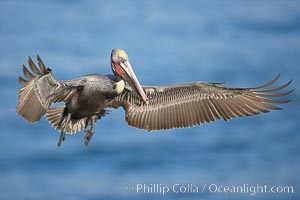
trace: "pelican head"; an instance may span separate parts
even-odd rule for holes
[[[148,99],[134,72],[129,61],[128,55],[124,50],[120,49],[113,49],[111,55],[111,67],[114,74],[116,76],[127,82],[137,93],[143,100],[143,101],[147,103]]]

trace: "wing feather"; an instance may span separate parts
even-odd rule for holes
[[[23,64],[23,70],[24,76],[29,79],[27,80],[19,76],[19,82],[24,86],[19,89],[19,101],[16,109],[19,114],[28,122],[33,123],[39,121],[42,116],[47,110],[52,103],[59,102],[67,102],[77,90],[76,87],[70,87],[63,83],[55,79],[51,72],[51,70],[46,68],[38,55],[37,58],[39,64],[39,68],[36,66],[30,57],[28,57],[28,64],[32,72],[30,72]]]
[[[271,110],[277,110],[282,109],[272,104],[282,104],[290,102],[292,100],[286,100],[270,99],[288,95],[295,90],[290,90],[282,93],[282,89],[287,88],[292,82],[292,80],[280,86],[271,88],[265,88],[274,84],[279,79],[280,74],[271,81],[261,86],[254,88],[230,88],[218,83],[211,83],[197,82],[186,84],[170,86],[145,86],[144,89],[150,101],[146,104],[133,92],[126,90],[121,94],[111,101],[109,107],[115,108],[122,106],[125,110],[127,123],[131,126],[147,130],[156,130],[189,127],[215,121],[220,119],[228,120],[234,118],[255,115],[268,112]],[[274,93],[278,91],[280,93]]]

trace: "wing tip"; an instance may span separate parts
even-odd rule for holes
[[[259,89],[264,88],[273,84],[274,83],[280,78],[281,74],[280,72],[274,79],[269,82],[266,83],[257,87],[253,88],[254,89]]]
[[[47,68],[39,55],[38,53],[36,56],[36,58],[38,62],[39,67],[44,74],[50,73],[52,70],[49,68]]]
[[[20,84],[25,85],[29,82],[29,81],[20,76],[18,78]]]
[[[249,89],[257,95],[263,97],[279,97],[286,96],[294,92],[296,88],[294,88],[285,92],[283,92],[281,91],[289,86],[290,86],[293,81],[293,79],[291,79],[286,83],[282,85],[276,87],[264,89],[265,88],[271,85],[276,82],[279,78],[281,74],[280,72],[273,80],[261,86],[251,89]],[[279,91],[279,93],[273,93],[276,92]]]

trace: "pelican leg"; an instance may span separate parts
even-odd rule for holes
[[[66,131],[67,133],[66,127],[69,122],[71,115],[72,114],[67,114],[67,116],[66,120],[64,124],[64,127],[62,129],[58,143],[57,145],[59,149],[60,147],[62,143],[62,142],[66,140]],[[59,124],[60,127],[63,121],[63,117],[60,122],[60,126]]]
[[[86,133],[84,137],[84,143],[86,147],[89,143],[95,131],[95,127],[94,127],[96,120],[97,122],[98,117],[99,116],[95,115],[91,117],[89,123],[91,124],[91,128],[89,130],[85,130],[85,134]]]
[[[89,130],[85,130],[85,134],[86,133],[84,137],[84,143],[86,147],[89,143],[93,135],[95,130],[94,126],[93,124]]]
[[[66,137],[66,134],[65,130],[63,130],[60,135],[60,137],[57,145],[58,147],[59,149],[63,141],[65,141]]]

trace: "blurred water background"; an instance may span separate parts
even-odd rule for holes
[[[167,131],[148,132],[128,127],[125,122],[123,109],[115,110],[96,124],[96,132],[89,146],[85,148],[83,144],[83,132],[68,137],[59,151],[56,146],[59,135],[43,117],[39,124],[29,125],[15,113],[19,86],[18,76],[22,74],[21,65],[26,64],[27,56],[35,57],[38,52],[47,66],[51,67],[57,79],[70,79],[91,73],[110,74],[110,53],[113,48],[123,48],[128,52],[137,76],[143,85],[163,85],[196,81],[226,82],[228,86],[239,87],[248,87],[257,86],[269,81],[281,72],[280,84],[294,78],[293,88],[299,87],[300,63],[300,1],[196,1],[192,0],[178,1],[157,0],[149,1],[127,1],[123,0],[103,1],[62,0],[46,1],[29,0],[25,1],[9,0],[0,0],[0,86],[1,94],[0,115],[1,119],[0,162],[0,199],[166,199],[299,199],[300,178],[299,89],[290,96],[294,101],[284,106],[284,111],[276,111],[254,117],[236,119],[229,122],[220,121],[193,128]],[[294,187],[294,194],[278,193],[243,194],[210,192],[189,193],[147,194],[126,191],[126,186],[138,183],[170,185],[191,183],[201,188],[204,184],[231,185],[290,185]]]

